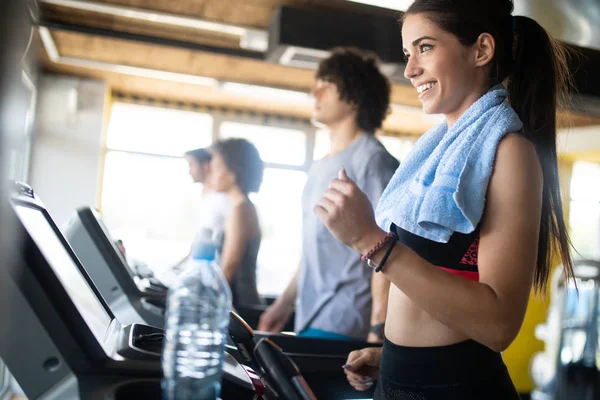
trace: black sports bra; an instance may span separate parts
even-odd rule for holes
[[[450,273],[455,274],[474,281],[479,281],[478,262],[479,232],[479,226],[472,232],[468,234],[462,234],[457,232],[453,233],[450,239],[447,243],[441,243],[430,240],[414,234],[392,224],[391,230],[395,230],[400,242],[409,247],[427,261]]]

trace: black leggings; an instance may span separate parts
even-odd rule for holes
[[[483,400],[516,400],[520,398],[511,380],[500,354],[474,341],[470,340],[447,346],[433,347],[407,347],[395,345],[386,339],[384,343],[379,375],[374,400]]]

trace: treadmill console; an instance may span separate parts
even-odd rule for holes
[[[83,318],[96,338],[100,343],[104,342],[105,336],[113,318],[91,287],[60,240],[57,233],[49,223],[42,210],[20,204],[13,206],[17,215],[63,286],[80,314]]]
[[[131,269],[101,220],[100,215],[90,207],[84,207],[75,212],[64,229],[66,237],[86,272],[94,282],[96,288],[108,304],[113,314],[124,324],[139,323],[159,327],[164,326],[164,305],[168,289],[153,278],[141,278]]]
[[[160,393],[155,393],[162,376],[160,361],[164,334],[162,329],[141,324],[133,324],[123,327],[111,311],[43,205],[25,185],[16,186],[18,192],[11,200],[14,215],[21,225],[16,233],[24,234],[22,250],[23,263],[19,264],[19,269],[10,269],[10,279],[22,287],[23,300],[32,305],[42,329],[37,334],[49,337],[65,356],[65,361],[74,375],[80,394],[90,390],[107,394],[103,398],[113,398],[114,390],[125,387],[133,388],[143,380],[149,384],[141,384],[137,390],[144,387],[153,394],[144,398],[160,398]],[[225,354],[223,369],[222,399],[255,399],[258,392],[253,371],[241,365],[229,354]],[[23,368],[16,368],[21,373],[26,374]],[[29,387],[24,387],[26,394]]]

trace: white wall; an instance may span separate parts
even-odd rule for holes
[[[39,81],[37,117],[33,142],[29,183],[42,200],[59,227],[65,223],[76,208],[86,205],[95,205],[97,197],[98,180],[101,175],[100,166],[101,147],[105,121],[104,114],[108,91],[105,83],[81,78],[44,74]]]

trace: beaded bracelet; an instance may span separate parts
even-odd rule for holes
[[[372,256],[378,252],[396,236],[394,233],[391,232],[386,235],[386,237],[381,240],[376,244],[374,248],[370,250],[367,254],[363,255],[361,258],[362,261],[366,261],[372,258]]]

